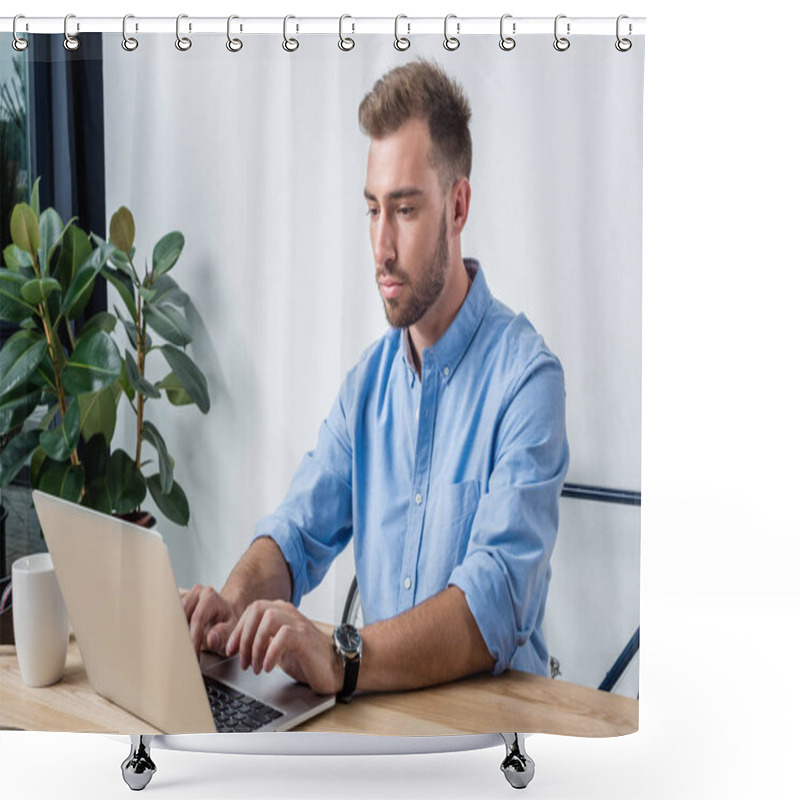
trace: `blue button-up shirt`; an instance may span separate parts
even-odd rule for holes
[[[568,466],[563,372],[559,362],[524,315],[515,315],[491,295],[477,261],[464,259],[473,283],[457,315],[441,339],[421,354],[421,375],[413,367],[405,330],[391,329],[367,349],[346,377],[327,419],[322,424],[315,450],[304,456],[282,505],[257,525],[256,536],[271,536],[279,546],[292,572],[294,605],[321,581],[331,562],[353,536],[356,569],[365,625],[397,615],[452,585],[461,589],[495,664],[495,675],[509,667],[548,675],[548,653],[541,629],[558,523],[558,500]]]

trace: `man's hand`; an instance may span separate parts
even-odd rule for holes
[[[297,681],[307,684],[318,694],[334,694],[342,689],[344,682],[344,668],[340,657],[334,649],[331,637],[322,632],[292,605],[284,601],[256,600],[249,605],[239,619],[227,640],[226,655],[230,656],[238,651],[243,669],[252,666],[256,674],[263,670],[268,672],[277,666]]]
[[[210,587],[197,584],[183,596],[182,601],[192,640],[198,659],[201,649],[214,651],[220,655],[225,655],[225,649],[231,633],[235,628],[238,618],[231,603]]]

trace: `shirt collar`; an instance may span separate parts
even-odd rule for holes
[[[456,316],[440,339],[429,349],[437,369],[442,373],[442,377],[446,382],[452,377],[475,334],[489,304],[491,299],[484,275],[477,259],[465,258],[463,262],[472,282],[466,297]],[[401,333],[402,339],[401,353],[405,364],[409,372],[409,380],[412,386],[416,376],[410,349],[408,329],[403,329]]]

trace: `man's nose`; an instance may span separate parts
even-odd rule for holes
[[[381,214],[375,222],[373,244],[374,258],[377,266],[382,267],[395,261],[396,255],[395,239],[391,224],[387,221],[386,216]]]

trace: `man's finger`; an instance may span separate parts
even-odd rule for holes
[[[261,661],[264,671],[268,672],[280,664],[282,656],[290,650],[292,646],[291,641],[291,629],[288,625],[284,625],[280,629],[272,638],[267,648]]]
[[[238,627],[240,627],[237,643],[241,665],[243,669],[247,669],[252,662],[251,654],[252,642],[256,631],[261,620],[263,606],[259,601],[250,605],[243,614]]]
[[[196,654],[200,654],[208,625],[216,621],[219,615],[218,598],[215,591],[209,587],[204,587],[199,593],[199,598],[190,622],[190,631]]]
[[[187,622],[190,621],[199,600],[199,591],[201,587],[196,585],[182,597],[182,603]]]
[[[285,627],[286,615],[281,613],[280,609],[271,607],[264,612],[255,634],[251,649],[251,662],[256,675],[261,671],[266,653],[271,640]]]
[[[206,638],[206,647],[220,655],[225,655],[227,643],[234,625],[232,621],[218,623],[210,629]]]
[[[230,656],[239,650],[239,642],[245,614],[242,614],[236,622],[227,640],[225,648],[225,655]]]

